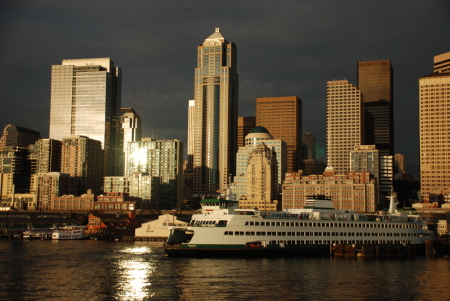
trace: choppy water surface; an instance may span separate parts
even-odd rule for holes
[[[0,300],[450,300],[450,262],[449,258],[429,259],[422,257],[411,259],[363,259],[327,258],[233,259],[195,259],[166,257],[160,247],[162,243],[140,242],[84,241],[35,241],[1,240],[0,245]]]

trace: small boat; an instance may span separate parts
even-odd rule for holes
[[[85,239],[88,237],[85,233],[83,229],[84,227],[70,227],[65,226],[67,227],[55,229],[52,234],[52,240],[76,240]]]
[[[22,237],[24,239],[40,239],[42,240],[51,239],[53,232],[54,228],[34,228],[23,232]]]

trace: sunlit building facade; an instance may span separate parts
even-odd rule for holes
[[[350,171],[350,152],[356,146],[362,144],[362,108],[361,95],[360,91],[346,80],[336,80],[327,82],[327,131],[326,135],[327,147],[327,166],[333,167],[337,174],[344,174]]]
[[[238,78],[236,62],[237,49],[234,43],[229,42],[223,37],[217,27],[215,32],[204,41],[197,49],[197,66],[195,70],[194,95],[195,105],[194,121],[192,125],[194,129],[193,170],[193,191],[195,196],[215,196],[219,192],[224,192],[228,184],[228,176],[235,173],[235,156],[237,148],[237,123],[238,101]]]
[[[450,184],[450,156],[449,152],[450,148],[450,72],[443,72],[439,73],[433,73],[419,79],[420,111],[420,179],[422,196],[424,202],[428,202],[431,194],[437,191],[449,190]]]
[[[121,141],[120,145],[124,148],[120,155],[119,161],[120,171],[120,175],[125,175],[125,171],[128,170],[127,166],[128,156],[127,158],[129,143],[134,142],[139,142],[142,138],[142,122],[140,117],[133,108],[122,108],[121,110],[122,114],[121,119],[121,124],[120,135]]]
[[[287,171],[297,171],[301,166],[301,162],[303,158],[302,137],[302,101],[296,96],[288,96],[284,97],[272,97],[256,98],[256,122],[257,126],[263,126],[268,130],[275,139],[281,139],[286,143],[288,156],[287,161]]]
[[[35,143],[39,139],[41,138],[40,132],[38,131],[10,124],[4,128],[2,137],[0,139],[0,149],[6,146],[23,147],[27,147],[31,144]]]
[[[61,65],[52,65],[49,138],[59,140],[75,135],[81,135],[100,141],[105,153],[104,160],[104,175],[116,175],[119,171],[117,164],[117,154],[120,150],[119,135],[121,99],[121,69],[114,66],[114,61],[109,58],[92,58],[88,59],[73,59],[63,60]]]

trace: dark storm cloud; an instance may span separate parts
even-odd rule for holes
[[[407,167],[418,177],[418,78],[432,72],[433,55],[450,51],[450,43],[447,38],[449,26],[449,6],[446,1],[172,1],[163,2],[153,1],[79,1],[73,2],[51,1],[2,1],[0,9],[0,36],[2,43],[0,50],[1,85],[0,96],[2,107],[0,113],[1,127],[11,123],[39,130],[45,138],[48,133],[51,64],[60,64],[63,59],[76,58],[111,57],[123,71],[122,107],[134,107],[143,119],[145,136],[170,139],[179,138],[186,142],[187,120],[187,101],[193,97],[193,74],[196,62],[196,47],[218,27],[226,39],[236,43],[238,49],[239,95],[239,116],[254,116],[255,97],[298,95],[303,101],[303,131],[312,133],[318,138],[320,147],[325,148],[325,94],[327,81],[346,78],[356,86],[356,63],[360,61],[390,59],[394,67],[395,151],[406,155]]]

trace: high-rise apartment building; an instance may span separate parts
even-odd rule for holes
[[[159,186],[158,195],[151,198],[156,201],[152,205],[154,209],[170,209],[179,208],[182,198],[183,173],[182,169],[183,165],[183,143],[179,140],[155,140],[151,138],[144,138],[139,142],[129,143],[128,167],[126,174],[131,176],[136,173],[142,172],[143,175],[159,178]],[[137,196],[137,195],[130,191],[130,195]],[[152,181],[149,177],[147,181]],[[154,186],[153,182],[148,182]]]
[[[92,139],[100,141],[104,152],[104,174],[109,175],[114,175],[118,173],[119,168],[115,159],[120,151],[119,137],[121,98],[121,69],[114,66],[114,61],[109,58],[90,58],[88,59],[75,59],[63,60],[61,65],[52,65],[49,138],[59,140],[76,135],[86,136]]]
[[[244,146],[245,146],[245,138],[256,125],[256,117],[238,117],[238,127],[237,142],[237,146],[238,148]]]
[[[129,143],[134,142],[139,142],[142,138],[142,124],[140,116],[137,114],[133,108],[121,108],[122,115],[121,117],[121,121],[120,138],[123,149],[119,157],[120,174],[125,176],[125,172],[128,170],[127,165],[128,158],[127,156]]]
[[[59,172],[61,168],[61,154],[62,142],[58,140],[50,139],[38,139],[35,143],[28,146],[28,152],[29,150],[28,158],[31,164],[31,174],[40,173]]]
[[[6,146],[21,147],[27,147],[31,144],[35,143],[39,139],[41,138],[40,132],[38,131],[10,124],[4,128],[3,135],[0,139],[0,149]]]
[[[285,97],[278,97],[256,98],[256,122],[257,126],[263,126],[270,132],[275,139],[280,139],[286,142],[288,151],[287,172],[296,171],[301,167],[302,153],[302,101],[296,96],[289,96]]]
[[[195,105],[195,118],[193,123],[194,131],[193,176],[193,189],[196,196],[215,194],[219,191],[225,191],[228,184],[228,178],[230,174],[234,174],[235,162],[237,130],[238,95],[238,76],[236,66],[236,56],[237,52],[235,44],[227,41],[222,35],[217,27],[215,33],[208,37],[197,49],[197,66],[195,70],[194,95]]]
[[[381,61],[376,61],[358,62],[357,75],[358,79],[357,88],[362,93],[363,107],[363,145],[375,145],[382,156],[394,155],[393,124],[393,71],[390,59]]]
[[[450,185],[450,158],[448,154],[450,149],[450,72],[443,72],[439,73],[433,73],[419,79],[420,107],[420,179],[422,196],[424,202],[428,202],[430,195],[436,191],[447,190]]]
[[[327,132],[326,136],[327,146],[327,165],[334,168],[336,174],[344,174],[350,171],[350,152],[356,146],[362,144],[362,109],[361,92],[346,80],[335,80],[327,82]]]
[[[74,135],[69,138],[65,138],[62,140],[61,173],[69,174],[71,177],[75,177],[79,184],[76,195],[80,195],[91,189],[93,193],[97,194],[101,193],[101,189],[103,181],[102,167],[103,157],[103,152],[100,141],[81,136]]]
[[[434,72],[442,73],[443,72],[450,72],[450,52],[446,52],[448,53],[441,54],[434,57]]]
[[[8,146],[4,146],[0,151],[0,190],[2,199],[13,198],[15,193],[28,193],[30,186],[30,163],[28,159],[28,150],[26,147]]]

